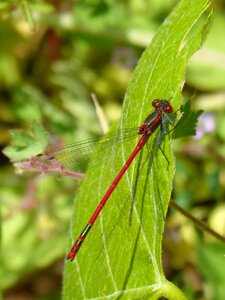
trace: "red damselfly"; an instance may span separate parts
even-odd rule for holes
[[[113,145],[121,141],[129,140],[137,136],[138,133],[141,136],[135,148],[114,180],[103,197],[84,229],[81,233],[68,254],[67,259],[72,261],[75,257],[89,231],[94,224],[104,206],[130,165],[137,155],[142,149],[152,134],[159,128],[157,143],[167,161],[167,158],[160,147],[162,135],[162,133],[167,134],[167,122],[174,123],[167,114],[171,113],[174,110],[168,100],[158,99],[152,100],[152,106],[154,107],[154,111],[148,115],[141,126],[137,128],[128,128],[106,134],[101,139],[100,137],[88,139],[81,142],[75,143],[65,146],[54,147],[53,149],[49,149],[46,153],[33,157],[31,157],[29,161],[15,163],[14,165],[25,170],[37,170],[42,173],[51,173],[73,177],[78,179],[82,179],[84,175],[78,172],[84,170],[83,165],[87,165],[88,156],[92,155],[95,150],[97,154],[103,150],[109,152]],[[88,167],[94,167],[96,162],[92,163],[94,165]]]
[[[150,114],[147,117],[139,128],[138,133],[141,137],[138,142],[135,148],[116,177],[112,183],[109,187],[102,199],[95,210],[89,221],[73,245],[67,257],[68,260],[73,261],[77,254],[82,244],[88,233],[94,224],[104,206],[113,192],[123,176],[137,155],[142,149],[147,142],[150,136],[154,133],[156,129],[160,127],[159,133],[157,141],[158,145],[160,149],[161,138],[163,131],[166,135],[168,133],[167,128],[167,122],[174,123],[167,114],[171,113],[173,110],[172,105],[166,100],[160,99],[156,99],[152,101],[152,106],[154,107],[154,111]]]

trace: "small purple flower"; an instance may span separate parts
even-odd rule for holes
[[[213,114],[211,113],[203,113],[199,118],[196,133],[196,137],[195,135],[194,139],[199,139],[203,137],[205,133],[212,132],[215,128],[215,119]]]

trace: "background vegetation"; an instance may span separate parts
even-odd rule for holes
[[[49,140],[52,144],[62,141],[66,143],[100,134],[102,130],[90,94],[94,92],[97,96],[109,123],[113,124],[119,118],[124,94],[129,80],[137,61],[158,27],[177,2],[172,0],[156,1],[55,1],[2,1],[0,5],[0,39],[1,43],[0,56],[0,140],[2,148],[9,144],[8,130],[19,128],[28,129],[36,126],[34,120],[42,124],[49,134]],[[47,176],[37,176],[30,174],[18,176],[6,157],[1,154],[0,193],[3,226],[2,233],[3,239],[1,269],[1,283],[6,299],[60,299],[63,259],[67,245],[68,232],[75,191],[78,186],[72,179]],[[218,232],[225,235],[225,207],[224,203],[225,189],[224,159],[225,159],[224,133],[225,107],[225,41],[224,36],[225,22],[224,15],[225,3],[219,0],[214,2],[215,8],[215,15],[209,35],[205,44],[190,60],[183,93],[184,99],[191,99],[193,108],[205,110],[198,124],[197,136],[193,138],[182,138],[174,142],[177,169],[174,185],[173,199],[196,216],[206,221]],[[224,246],[196,228],[176,211],[170,210],[167,218],[163,250],[164,268],[167,278],[182,288],[189,299],[215,299],[222,300],[225,293]]]

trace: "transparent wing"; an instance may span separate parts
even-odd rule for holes
[[[128,141],[136,137],[138,132],[138,128],[127,128],[108,133],[101,137],[96,137],[73,143],[63,146],[58,146],[50,148],[44,153],[37,156],[31,158],[29,161],[16,163],[14,165],[17,167],[27,170],[37,170],[42,173],[52,173],[81,178],[79,174],[84,172],[86,169],[90,159],[94,152],[97,153],[102,151],[107,152],[107,159],[110,159],[111,155],[114,153],[114,149],[117,143],[124,142]],[[103,157],[99,157],[88,166],[93,167],[104,161]]]

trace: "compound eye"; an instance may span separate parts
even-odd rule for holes
[[[164,110],[166,113],[171,113],[173,109],[171,105],[169,104],[167,104]]]
[[[157,108],[158,107],[160,102],[159,99],[154,99],[152,102],[152,106],[155,108]]]

